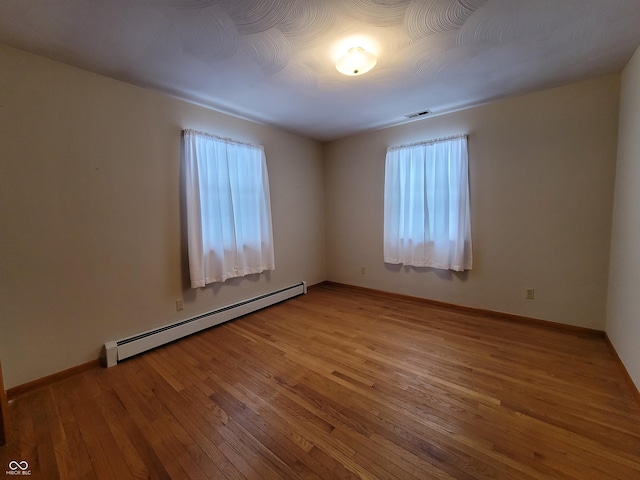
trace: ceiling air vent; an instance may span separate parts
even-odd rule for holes
[[[423,110],[425,111],[422,111],[405,115],[405,118],[409,119],[413,119],[428,115],[428,114],[432,113],[428,110]]]

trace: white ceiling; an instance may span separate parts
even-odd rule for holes
[[[335,139],[365,130],[403,123],[404,115],[428,109],[436,114],[598,75],[620,71],[640,43],[640,0],[1,0],[0,5],[0,42],[127,82],[160,90],[228,113],[277,126],[319,140]],[[379,63],[370,73],[356,77],[345,77],[335,70],[335,59],[350,46],[349,39],[377,54]]]

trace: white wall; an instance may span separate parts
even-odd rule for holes
[[[327,213],[327,266],[329,280],[447,302],[603,330],[605,318],[611,220],[617,137],[619,76],[608,76],[390,128],[342,139],[325,145],[325,174]],[[469,133],[470,177],[474,270],[459,274],[445,271],[385,265],[382,259],[384,161],[387,147],[460,133]],[[535,288],[535,300],[524,300],[527,287]]]
[[[325,280],[323,167],[321,144],[273,128],[252,123],[0,45],[0,228],[0,353],[5,375],[5,387],[9,388],[97,358],[103,343],[201,313],[223,305],[305,279],[311,284]],[[189,289],[180,210],[180,132],[185,126],[264,145],[270,174],[276,262],[276,271],[195,290]],[[175,300],[185,296],[185,311],[175,312]]]
[[[618,154],[615,188],[609,281],[609,290],[606,329],[608,335],[636,386],[640,388],[640,187],[640,46],[623,72],[622,77]]]
[[[315,142],[270,127],[252,123],[0,45],[0,226],[0,351],[7,389],[97,358],[102,343],[194,315],[231,302],[304,279],[313,284],[326,279],[454,303],[600,329],[604,328],[617,135],[619,76],[601,78],[319,145]],[[179,131],[186,126],[265,145],[270,176],[277,269],[273,272],[196,290],[189,289],[180,209]],[[390,267],[382,262],[382,196],[385,147],[463,132],[469,133],[474,271],[458,274],[433,270]],[[630,206],[639,204],[630,185],[637,176],[638,143],[629,132],[638,130],[638,54],[625,73],[625,98],[636,107],[623,107],[619,169],[628,169],[619,179],[607,330],[627,365],[634,365],[637,379],[639,361],[632,344],[640,328],[629,312],[638,302],[617,283],[638,274],[628,263],[639,232]],[[523,299],[526,287],[537,289],[534,302]],[[185,297],[185,312],[175,313],[175,299]]]

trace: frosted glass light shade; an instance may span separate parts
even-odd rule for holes
[[[346,54],[339,59],[336,64],[336,69],[344,75],[353,76],[361,75],[371,70],[377,64],[377,58],[371,53],[366,51],[361,47],[353,47],[348,50]]]

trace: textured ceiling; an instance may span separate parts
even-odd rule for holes
[[[406,121],[404,115],[428,109],[436,114],[598,75],[620,71],[640,43],[640,0],[182,0],[1,0],[0,5],[0,42],[127,82],[153,88],[241,117],[271,124],[323,141]],[[335,70],[335,60],[352,45],[364,46],[378,56],[378,64],[370,73],[356,77],[345,77]]]

